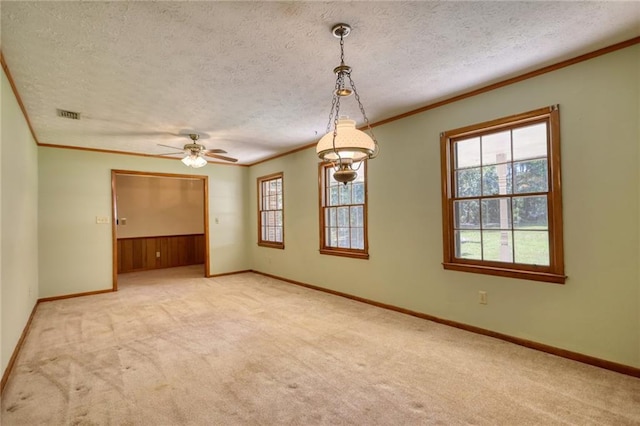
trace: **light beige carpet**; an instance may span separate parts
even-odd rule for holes
[[[611,425],[640,424],[640,380],[482,336],[249,273],[205,280],[200,266],[174,269],[122,275],[119,292],[39,304],[24,346],[2,397],[2,425],[281,425],[352,424],[356,425],[479,424],[501,425],[606,424]]]

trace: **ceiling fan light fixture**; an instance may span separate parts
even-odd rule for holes
[[[208,163],[202,156],[195,154],[190,154],[186,156],[181,160],[186,166],[188,166],[194,168],[199,168],[204,166]]]
[[[316,153],[323,162],[332,162],[335,170],[334,179],[345,184],[356,179],[360,161],[377,157],[379,149],[377,141],[374,135],[354,83],[351,77],[352,68],[344,63],[344,38],[350,34],[352,29],[348,24],[340,23],[331,28],[333,35],[340,39],[341,63],[333,70],[336,75],[336,81],[333,92],[332,104],[326,133],[319,141],[316,147]],[[365,121],[368,133],[355,128],[356,122],[347,117],[340,117],[340,100],[353,94]]]
[[[209,149],[197,142],[201,135],[195,133],[191,133],[187,135],[191,139],[191,143],[187,143],[181,148],[173,146],[161,144],[157,144],[160,146],[176,150],[180,150],[182,152],[172,152],[159,155],[163,156],[166,155],[174,155],[180,153],[185,154],[185,157],[181,158],[181,160],[186,166],[194,168],[199,168],[209,164],[205,157],[209,157],[220,160],[234,163],[238,161],[236,158],[220,155],[221,154],[226,154],[226,151],[222,149]]]

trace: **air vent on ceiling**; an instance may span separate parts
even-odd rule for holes
[[[81,119],[80,118],[80,113],[76,112],[58,109],[57,110],[57,114],[59,117],[77,120]]]

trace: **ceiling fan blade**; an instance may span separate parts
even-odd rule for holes
[[[222,149],[207,149],[203,151],[203,153],[222,154],[224,154],[228,152]]]
[[[205,156],[218,159],[231,162],[235,162],[234,163],[238,161],[237,159],[220,155],[206,152],[204,154]]]
[[[171,146],[162,144],[158,144],[156,145],[160,146],[173,149],[183,151],[185,150],[182,148]]]
[[[184,155],[184,151],[180,151],[178,152],[174,152],[166,153],[154,154],[157,155],[163,156],[170,155]]]

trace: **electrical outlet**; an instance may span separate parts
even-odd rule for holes
[[[160,258],[160,253],[158,250],[156,253],[156,258]]]
[[[108,224],[110,223],[109,218],[110,217],[102,216],[96,216],[96,224]]]
[[[487,292],[485,291],[479,291],[478,295],[479,297],[479,303],[482,304],[488,304]]]

